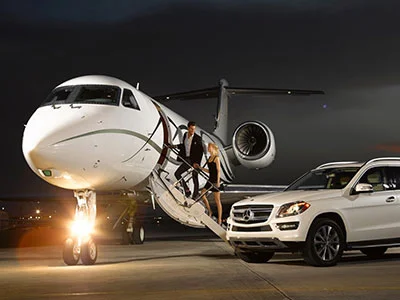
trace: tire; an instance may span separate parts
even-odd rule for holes
[[[97,258],[98,251],[97,250],[97,246],[93,239],[91,238],[88,239],[88,240],[81,244],[81,260],[84,265],[92,265],[96,262]]]
[[[145,231],[143,225],[139,224],[136,224],[133,229],[133,232],[128,232],[125,230],[122,231],[122,239],[121,243],[122,245],[135,244],[143,244],[145,239]]]
[[[239,250],[235,251],[235,253],[239,258],[248,263],[265,263],[269,261],[273,256],[275,252],[266,252],[246,251],[240,251]]]
[[[345,242],[344,239],[344,234],[342,229],[335,221],[325,218],[314,220],[309,230],[303,252],[304,259],[307,264],[320,267],[327,267],[336,265],[341,258],[343,251]]]
[[[132,236],[132,243],[135,244],[143,244],[145,239],[145,232],[144,228],[141,224],[137,224],[134,228],[134,230]]]
[[[67,238],[64,243],[63,254],[63,259],[66,265],[76,265],[78,262],[80,258],[80,250],[77,242],[76,239],[71,238]]]
[[[388,247],[374,247],[370,248],[367,248],[359,250],[364,254],[368,256],[370,258],[379,258],[383,256],[386,251],[387,251]]]

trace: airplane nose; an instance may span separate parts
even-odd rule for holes
[[[79,149],[61,147],[57,142],[70,133],[76,122],[68,115],[68,111],[61,114],[57,111],[52,111],[52,107],[41,107],[34,113],[26,125],[23,135],[22,144],[22,148],[23,154],[29,166],[38,176],[52,184],[65,188],[86,188],[88,184],[73,168],[70,160],[78,155]]]

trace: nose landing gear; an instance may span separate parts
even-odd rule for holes
[[[64,262],[68,265],[76,265],[80,259],[83,265],[92,265],[96,262],[98,253],[97,249],[97,245],[91,235],[94,226],[96,214],[96,194],[92,191],[81,191],[73,193],[77,199],[77,203],[74,222],[71,228],[71,235],[64,241],[63,258]]]
[[[83,239],[79,237],[68,237],[64,243],[63,256],[64,262],[68,265],[75,265],[81,260],[82,264],[87,265],[92,265],[96,262],[98,253],[97,249],[97,245],[93,239],[93,238],[89,236]]]

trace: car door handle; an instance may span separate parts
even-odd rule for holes
[[[388,203],[390,203],[395,201],[395,197],[393,196],[389,197],[386,199],[387,204]]]

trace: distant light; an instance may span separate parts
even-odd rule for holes
[[[323,108],[325,109],[329,106],[327,104],[323,104]]]
[[[109,215],[108,217],[107,215],[107,219],[110,219]]]
[[[5,210],[4,206],[3,208],[2,206],[2,210]]]
[[[47,218],[51,219],[53,217],[51,215]]]
[[[291,94],[293,92],[289,91],[288,90],[288,94]]]
[[[36,214],[40,214],[40,210],[38,208],[36,211]]]

